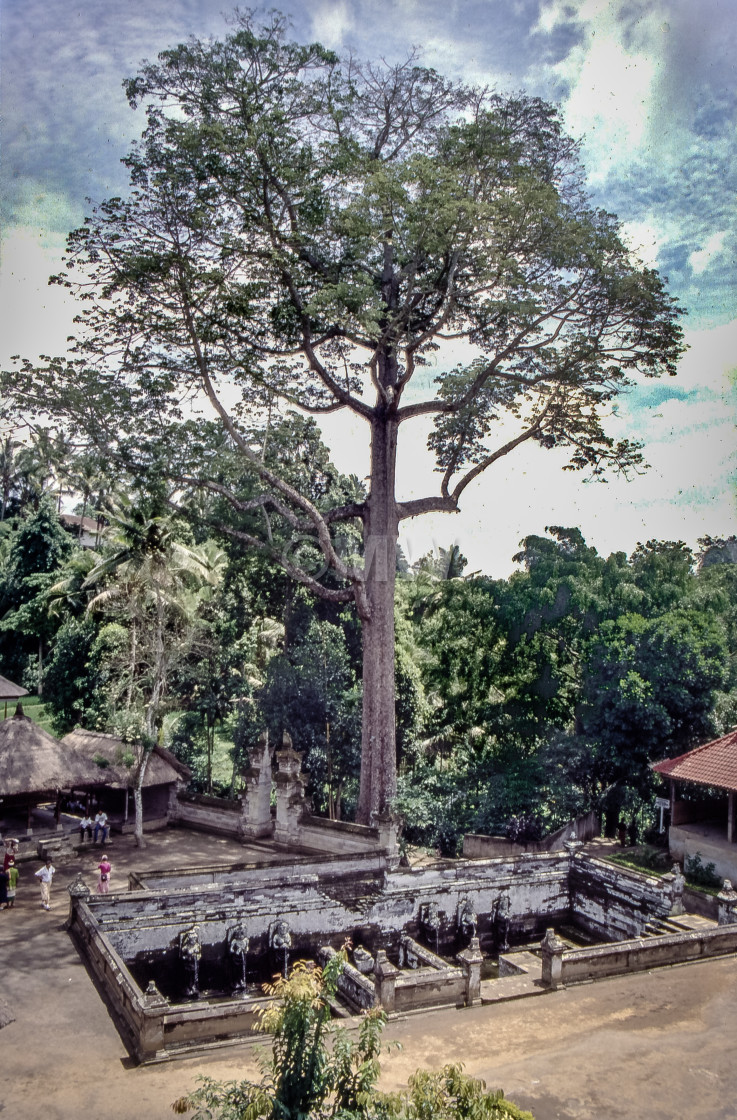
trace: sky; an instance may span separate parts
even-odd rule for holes
[[[308,5],[285,0],[278,7],[291,18],[295,37],[371,58],[401,59],[418,47],[423,62],[456,79],[543,97],[559,105],[568,131],[580,140],[592,201],[618,215],[629,243],[645,262],[658,268],[688,313],[684,323],[688,348],[675,379],[647,382],[621,399],[608,430],[642,440],[649,471],[626,480],[584,484],[580,474],[560,470],[566,458],[529,445],[518,449],[466,489],[461,513],[405,521],[402,543],[411,561],[431,548],[458,542],[472,569],[504,577],[522,538],[552,525],[577,526],[600,553],[631,552],[640,540],[684,540],[694,548],[699,536],[737,534],[737,131],[737,0],[392,0],[313,0]],[[75,309],[67,292],[46,286],[47,275],[58,270],[67,232],[81,223],[91,204],[128,188],[121,159],[144,125],[142,113],[130,110],[121,86],[143,60],[190,36],[219,36],[227,32],[227,0],[0,0],[0,106],[2,110],[0,182],[0,361],[5,367],[10,355],[62,354]],[[425,449],[426,430],[401,431],[398,472],[401,499],[437,491],[432,460]],[[340,469],[363,476],[369,463],[364,425],[333,416],[324,423],[325,436]]]

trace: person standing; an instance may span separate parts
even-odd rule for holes
[[[9,879],[8,869],[3,869],[0,873],[0,909],[8,909],[8,897],[7,890]]]
[[[42,907],[49,912],[50,908],[50,891],[55,869],[52,864],[51,858],[47,857],[45,865],[34,874],[40,881],[41,894],[42,900]]]
[[[98,866],[99,876],[96,890],[98,894],[106,894],[109,892],[111,871],[111,866],[106,855],[102,853],[101,860]]]
[[[10,909],[14,908],[15,902],[17,884],[19,877],[19,872],[12,857],[7,869],[8,882],[7,887],[7,908]]]
[[[9,838],[4,840],[4,855],[3,870],[7,870],[7,869],[12,859],[14,861],[17,855],[19,847],[19,841],[14,838]]]

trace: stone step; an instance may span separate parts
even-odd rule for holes
[[[642,937],[651,937],[682,933],[689,927],[679,923],[676,919],[668,918],[660,919],[654,918],[649,920],[645,926]]]

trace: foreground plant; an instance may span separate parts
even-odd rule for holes
[[[261,1081],[219,1082],[204,1076],[198,1089],[172,1103],[174,1113],[191,1115],[193,1120],[534,1120],[506,1099],[501,1091],[488,1091],[484,1082],[465,1075],[460,1066],[448,1065],[438,1072],[418,1071],[410,1078],[407,1091],[387,1095],[375,1089],[380,1075],[379,1052],[386,1013],[378,1008],[363,1014],[356,1039],[332,1024],[329,1000],[334,995],[346,955],[344,951],[333,955],[322,970],[305,961],[296,962],[288,978],[279,978],[265,989],[275,1001],[261,1013],[258,1029],[273,1034],[271,1057],[260,1060]]]

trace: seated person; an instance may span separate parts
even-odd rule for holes
[[[83,841],[87,838],[92,839],[92,834],[93,822],[90,816],[85,813],[82,818],[79,825],[81,841]]]
[[[103,844],[107,840],[109,833],[109,827],[107,823],[107,814],[102,810],[97,812],[94,821],[94,828],[93,839],[96,844],[98,841],[98,835],[101,830],[102,832],[102,840]]]

